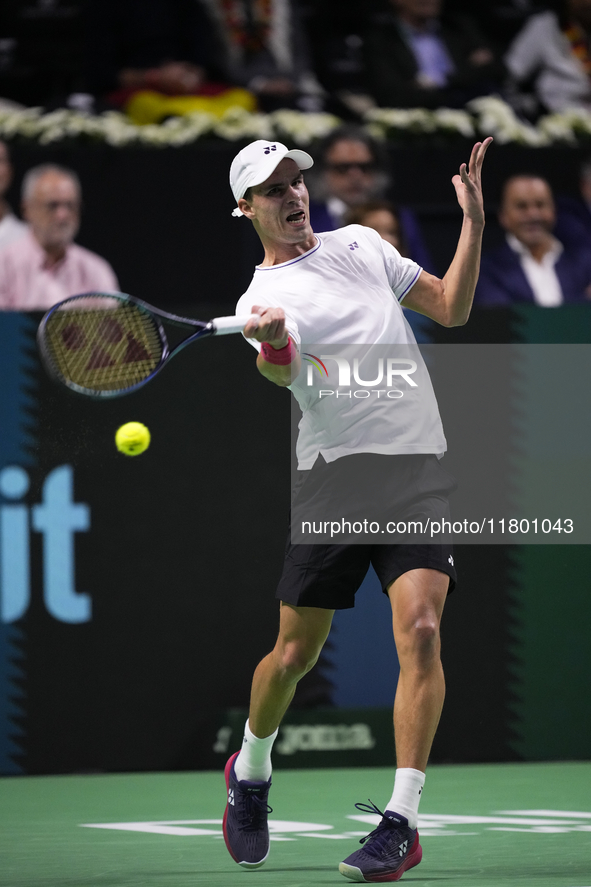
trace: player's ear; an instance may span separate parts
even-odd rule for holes
[[[251,203],[244,198],[240,198],[238,201],[238,207],[247,218],[252,219],[254,218],[255,213]]]

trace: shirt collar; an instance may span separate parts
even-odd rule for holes
[[[506,239],[511,249],[523,258],[533,258],[528,248],[511,233],[506,233]],[[543,259],[550,257],[553,261],[554,265],[564,250],[563,244],[556,238],[552,236],[552,244],[550,250],[544,255]]]

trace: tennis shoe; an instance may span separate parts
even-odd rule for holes
[[[248,869],[260,867],[267,858],[269,851],[269,834],[267,816],[273,811],[266,802],[271,784],[271,779],[267,782],[237,781],[234,764],[239,752],[237,752],[228,761],[225,768],[225,775],[227,790],[227,804],[223,820],[223,831],[225,843],[231,856],[240,866]]]
[[[371,806],[356,803],[355,807],[363,812],[378,814],[383,817],[376,828],[359,842],[365,846],[352,854],[339,865],[339,872],[355,882],[378,883],[398,881],[407,870],[419,864],[422,858],[422,849],[420,844],[418,831],[409,827],[407,819],[397,813],[387,810],[383,813],[370,801]]]

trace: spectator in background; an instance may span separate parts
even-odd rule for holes
[[[109,106],[125,109],[136,123],[152,123],[173,115],[199,110],[221,113],[230,105],[240,105],[252,111],[255,107],[255,98],[244,90],[232,90],[224,80],[226,74],[222,60],[223,50],[207,11],[198,0],[89,0],[87,12],[88,48],[87,61],[89,89],[99,100]]]
[[[210,66],[218,76],[221,72],[215,66],[215,49],[212,45],[213,34],[207,15],[200,11],[199,3],[189,0],[87,0],[88,83],[93,93],[102,96],[124,89],[146,86],[168,92],[172,90],[181,94],[198,88]]]
[[[545,0],[494,0],[484,3],[476,3],[472,0],[446,0],[445,5],[446,12],[468,15],[475,20],[481,33],[486,35],[487,43],[497,52],[501,55],[505,53],[513,39],[521,29],[529,17],[547,7]]]
[[[558,12],[548,11],[532,16],[512,43],[505,58],[506,65],[514,84],[525,92],[532,81],[534,93],[543,110],[559,112],[568,107],[577,106],[591,110],[591,0],[565,0],[560,3]]]
[[[299,17],[295,4],[288,0],[200,0],[216,26],[224,51],[226,77],[230,82],[243,86],[255,94],[263,112],[285,107],[295,107],[305,111],[318,111],[322,109],[324,92],[313,71],[307,37]]]
[[[345,216],[345,225],[357,224],[369,227],[378,232],[382,238],[396,248],[402,256],[412,258],[408,252],[401,223],[397,212],[392,203],[384,200],[375,200],[354,207],[348,210]]]
[[[79,227],[81,196],[81,189],[77,175],[72,171],[53,164],[45,164],[31,169],[24,177],[22,187],[22,210],[30,228],[22,236],[0,252],[0,310],[45,310],[66,297],[91,290],[104,291],[118,291],[118,283],[112,268],[104,259],[73,242]]]
[[[504,66],[494,55],[472,19],[462,16],[442,17],[442,0],[390,0],[391,9],[376,17],[365,38],[365,58],[368,88],[379,105],[388,107],[462,107],[469,99],[492,92],[499,88],[504,76]]]
[[[12,242],[20,237],[26,230],[26,225],[17,218],[12,211],[4,196],[10,185],[12,178],[12,166],[10,160],[8,148],[6,144],[0,141],[0,250],[7,246]]]
[[[353,125],[346,125],[336,129],[324,140],[316,154],[316,166],[308,173],[309,187],[312,198],[310,202],[310,217],[313,230],[320,232],[333,230],[346,224],[345,216],[348,211],[360,205],[376,199],[383,199],[391,180],[388,171],[388,159],[383,148],[365,131]],[[410,256],[427,271],[431,271],[433,266],[414,213],[408,207],[400,207],[399,214],[405,233]]]
[[[498,220],[506,233],[505,243],[499,248],[483,255],[474,304],[489,306],[506,306],[516,303],[531,303],[546,307],[553,307],[568,302],[583,302],[591,298],[591,249],[582,249],[559,241],[553,234],[556,217],[552,191],[546,179],[532,175],[515,175],[504,183]]]

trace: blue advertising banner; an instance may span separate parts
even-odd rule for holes
[[[98,403],[66,392],[50,382],[40,367],[34,342],[38,317],[6,313],[0,315],[0,770],[2,774],[191,769],[219,766],[218,733],[226,711],[247,707],[253,669],[274,644],[279,616],[274,593],[282,567],[290,498],[290,395],[255,372],[252,350],[236,336],[208,342],[182,353],[155,381],[131,397]],[[443,658],[449,692],[431,757],[437,761],[486,761],[589,755],[588,689],[582,682],[591,669],[585,637],[590,546],[486,546],[457,546],[458,588],[450,598],[443,619]],[[326,711],[390,706],[399,670],[391,634],[389,605],[370,571],[353,610],[340,612],[318,665],[300,683],[293,704],[294,725],[321,723],[305,713],[314,709],[331,723],[348,723],[347,717],[326,717]],[[118,427],[129,421],[143,421],[153,434],[149,450],[134,459],[118,453],[113,440]],[[569,607],[562,606],[559,632],[554,594],[567,581]],[[555,724],[569,724],[567,731],[542,729],[542,719],[551,706]],[[558,329],[573,329],[560,310],[551,314]],[[474,330],[491,328],[489,317],[474,317]],[[496,329],[512,335],[510,325],[496,317]],[[173,306],[181,314],[191,313],[186,306]]]

